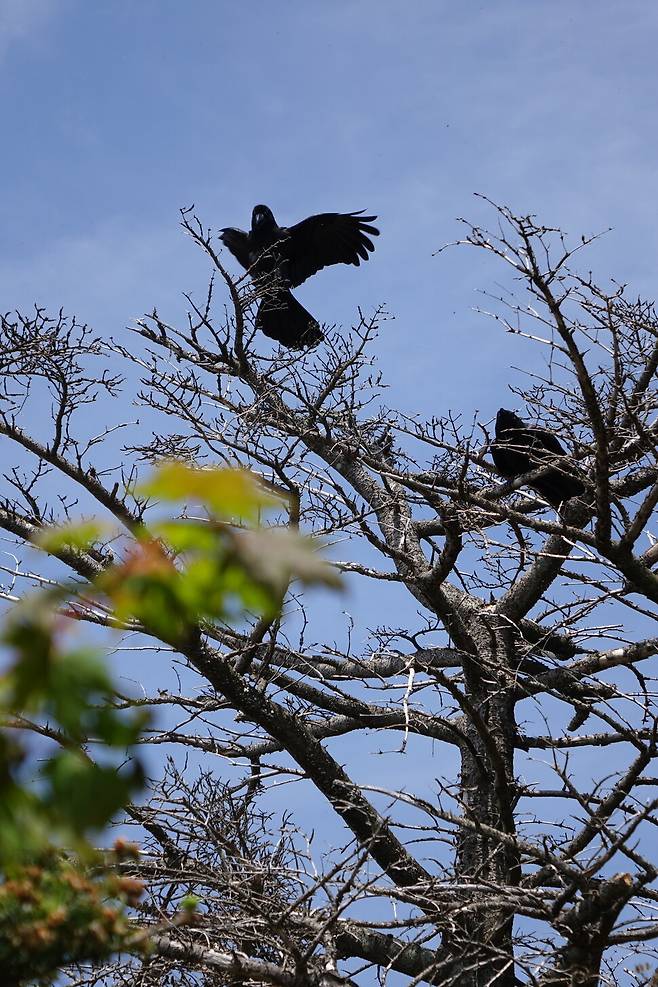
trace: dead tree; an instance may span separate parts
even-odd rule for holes
[[[190,295],[187,323],[174,325],[154,311],[125,343],[103,342],[61,316],[4,317],[0,432],[5,436],[5,489],[0,521],[7,538],[4,598],[14,600],[34,584],[72,569],[83,583],[119,553],[149,515],[149,506],[134,497],[133,481],[147,461],[174,455],[202,463],[241,462],[292,496],[294,523],[327,541],[347,584],[366,579],[389,601],[411,597],[415,617],[401,627],[378,612],[367,645],[314,644],[313,615],[292,585],[282,619],[241,628],[203,624],[179,655],[130,626],[121,644],[178,671],[172,685],[126,696],[125,705],[149,705],[159,717],[144,741],[169,758],[142,804],[127,807],[144,847],[140,863],[128,865],[150,889],[134,920],[151,931],[151,954],[68,974],[75,984],[271,983],[286,987],[380,980],[475,987],[545,986],[651,983],[658,935],[655,840],[657,711],[652,673],[658,647],[655,509],[658,499],[658,317],[652,305],[578,272],[586,239],[572,247],[561,233],[499,208],[496,234],[466,224],[463,243],[491,253],[514,279],[493,312],[500,327],[519,336],[519,364],[532,345],[543,348],[543,372],[516,379],[516,406],[523,418],[558,435],[588,493],[555,507],[535,492],[544,465],[514,480],[499,477],[487,452],[495,409],[479,423],[465,407],[424,422],[385,408],[374,359],[379,311],[303,355],[271,350],[254,331],[251,283],[230,277],[211,231],[185,211],[182,226],[209,258],[213,276],[203,302]],[[42,566],[21,548],[38,529],[68,515],[101,510],[112,515],[124,534],[90,552],[65,552]],[[88,435],[82,411],[100,393],[112,398],[104,435]],[[102,602],[77,603],[75,617],[101,627],[114,625]],[[30,428],[30,407],[47,389],[52,403],[51,418]],[[178,922],[180,901],[191,893],[201,901],[191,920]],[[293,785],[290,813],[273,808],[283,785]],[[143,425],[128,424],[130,401],[142,406]],[[127,377],[120,401],[116,367],[123,360]],[[374,784],[385,765],[388,784]]]

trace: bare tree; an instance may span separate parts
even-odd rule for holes
[[[333,543],[334,564],[351,580],[367,580],[386,594],[410,595],[417,613],[415,625],[372,627],[368,648],[313,643],[313,614],[292,585],[284,618],[243,628],[203,624],[179,652],[127,626],[124,643],[178,669],[178,684],[124,702],[152,706],[162,718],[144,741],[172,755],[143,803],[127,809],[143,838],[141,861],[124,865],[148,884],[135,924],[150,932],[151,952],[94,970],[70,971],[70,983],[330,985],[350,976],[358,983],[382,981],[485,987],[652,983],[658,934],[655,841],[657,713],[651,661],[658,651],[655,510],[658,499],[658,317],[652,305],[579,273],[576,255],[589,245],[498,207],[495,234],[466,224],[463,241],[503,261],[512,281],[492,313],[502,328],[543,349],[544,367],[514,391],[524,418],[557,433],[589,491],[555,509],[531,490],[535,472],[503,483],[487,455],[490,426],[451,412],[427,422],[382,407],[381,378],[374,364],[380,310],[306,354],[260,355],[262,337],[254,336],[251,280],[229,276],[211,231],[185,211],[182,226],[209,258],[213,275],[203,303],[190,296],[187,323],[173,326],[156,312],[138,323],[131,343],[107,343],[60,317],[3,318],[1,433],[11,441],[0,524],[18,547],[59,517],[95,505],[114,515],[128,541],[148,518],[149,507],[130,493],[141,462],[171,456],[248,465],[292,496],[291,522]],[[84,406],[101,392],[118,394],[117,358],[121,359],[155,430],[116,447],[118,415],[99,437],[85,434]],[[84,582],[123,549],[121,539],[91,552],[64,552],[38,572],[33,557],[4,566],[6,600],[66,567]],[[26,425],[33,392],[48,386],[53,409],[47,431]],[[77,603],[75,617],[102,627],[117,624],[101,603]],[[377,749],[391,782],[374,785],[363,751]],[[271,798],[292,783],[301,790],[289,813],[277,811]],[[180,902],[192,893],[201,901],[191,920],[179,921]]]

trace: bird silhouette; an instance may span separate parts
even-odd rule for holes
[[[242,266],[247,269],[255,280],[261,296],[255,327],[288,348],[300,348],[316,345],[323,337],[319,323],[292,295],[291,290],[325,267],[341,263],[357,265],[368,259],[375,246],[370,237],[379,235],[379,230],[370,224],[377,216],[364,216],[362,211],[347,213],[324,213],[311,216],[291,227],[279,227],[269,206],[257,205],[253,210],[250,232],[231,227],[221,230],[221,240]]]
[[[530,426],[512,411],[501,408],[497,413],[495,429],[495,439],[490,448],[495,466],[504,477],[513,479],[545,466],[550,466],[541,476],[531,481],[529,485],[555,507],[570,498],[582,496],[586,490],[586,486],[574,473],[573,465],[569,464],[566,451],[554,433],[539,426]]]

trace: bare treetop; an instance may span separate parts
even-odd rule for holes
[[[417,612],[414,624],[379,611],[367,646],[314,645],[313,612],[293,584],[282,621],[256,621],[247,629],[207,623],[178,655],[134,626],[126,629],[125,647],[160,649],[161,662],[178,661],[179,678],[124,703],[153,705],[161,717],[146,743],[166,746],[171,758],[145,803],[129,810],[147,834],[142,862],[126,864],[146,878],[150,891],[138,920],[153,928],[154,951],[147,963],[122,959],[100,971],[71,972],[75,984],[107,983],[256,983],[329,985],[349,976],[361,985],[381,981],[485,987],[649,984],[656,964],[656,709],[653,671],[656,653],[658,453],[658,320],[653,305],[582,273],[590,240],[571,241],[535,220],[495,206],[494,233],[466,224],[462,243],[489,252],[507,271],[506,291],[490,301],[497,326],[542,349],[544,367],[513,387],[514,411],[532,438],[547,433],[542,454],[500,475],[490,454],[496,408],[510,403],[508,381],[500,381],[500,399],[484,420],[440,407],[432,421],[402,414],[384,404],[385,384],[376,366],[377,332],[386,312],[362,313],[351,330],[326,330],[324,342],[309,354],[266,349],[255,327],[256,290],[248,277],[231,278],[213,233],[185,210],[182,227],[208,256],[212,272],[205,299],[188,298],[188,322],[175,326],[156,310],[137,324],[135,340],[103,343],[62,316],[3,318],[1,431],[31,464],[31,473],[6,467],[0,524],[19,546],[83,496],[113,514],[125,534],[92,553],[61,553],[59,561],[84,580],[148,520],[151,507],[130,493],[143,461],[168,457],[246,465],[290,495],[290,511],[279,520],[321,536],[346,580],[370,580],[374,593]],[[85,437],[83,407],[100,390],[117,395],[119,360],[140,393],[125,393],[106,435],[126,420],[131,399],[147,409],[154,436],[132,429],[121,468],[103,458],[103,436]],[[52,400],[52,419],[31,430],[26,412],[29,393],[45,379]],[[12,600],[39,576],[31,553],[28,573],[19,562],[6,567],[4,597]],[[172,925],[177,902],[193,891],[204,903],[195,925]],[[565,499],[545,495],[551,469],[579,479]],[[290,813],[277,815],[273,799],[290,783],[300,788]],[[113,623],[101,605],[91,602],[76,615],[97,625]],[[52,473],[57,475],[58,502],[48,493]],[[319,818],[327,829],[311,838]]]

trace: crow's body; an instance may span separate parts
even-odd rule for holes
[[[553,433],[538,426],[529,426],[513,412],[501,408],[496,416],[495,439],[491,446],[491,453],[496,468],[505,478],[513,479],[540,468],[552,464],[541,477],[534,480],[529,485],[555,507],[573,497],[582,496],[586,490],[584,483],[576,476],[566,460],[567,453]]]
[[[240,264],[252,274],[259,284],[262,295],[255,326],[285,346],[295,348],[314,345],[323,338],[319,324],[293,296],[290,289],[298,286],[324,267],[340,263],[359,265],[361,260],[367,260],[374,246],[370,237],[378,235],[378,230],[370,224],[376,216],[364,216],[360,213],[325,213],[312,216],[291,227],[279,227],[267,205],[254,207],[250,233],[232,227],[221,230],[221,239]]]

